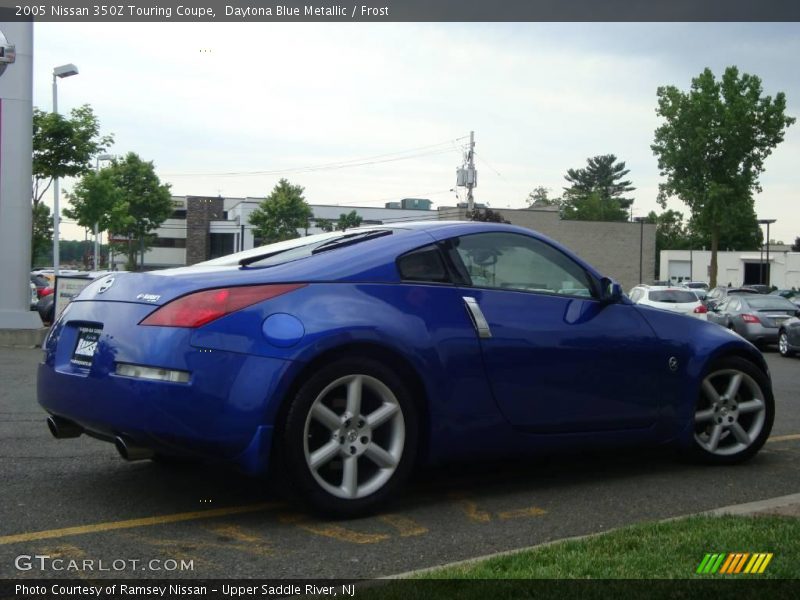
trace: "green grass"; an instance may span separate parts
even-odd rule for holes
[[[498,557],[477,563],[428,573],[423,578],[500,579],[534,578],[539,579],[585,578],[611,579],[672,578],[704,578],[719,579],[722,575],[697,575],[695,571],[706,553],[749,552],[774,552],[774,557],[764,573],[756,576],[739,574],[738,577],[779,578],[800,578],[800,519],[780,517],[700,516],[674,521],[632,526],[594,537],[555,544],[509,556]]]
[[[579,599],[645,597],[650,598],[737,598],[742,597],[797,598],[798,582],[775,579],[800,579],[800,519],[780,517],[727,516],[723,517],[697,516],[674,521],[631,526],[608,533],[580,540],[560,542],[533,550],[425,573],[412,580],[399,580],[369,586],[358,593],[360,599],[403,600],[453,598],[464,600],[475,598],[557,598],[561,600]],[[763,574],[713,575],[695,573],[705,553],[771,552],[775,555]]]

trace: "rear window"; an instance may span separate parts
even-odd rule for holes
[[[649,294],[649,299],[654,302],[673,303],[693,303],[698,301],[697,297],[693,292],[676,290],[664,290],[662,291],[651,291]]]
[[[791,302],[783,298],[767,296],[761,297],[747,297],[747,304],[752,308],[758,310],[797,310],[797,306]]]

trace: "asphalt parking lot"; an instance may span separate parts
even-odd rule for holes
[[[40,355],[39,350],[0,350],[0,578],[66,577],[321,578],[379,577],[566,537],[602,531],[635,522],[660,519],[800,492],[800,358],[786,359],[773,352],[766,354],[773,378],[778,413],[771,439],[754,461],[736,467],[714,468],[683,464],[664,452],[618,452],[489,465],[467,465],[420,474],[399,499],[379,515],[348,521],[323,521],[300,512],[263,483],[220,468],[205,466],[168,467],[149,462],[125,463],[111,445],[89,439],[55,440],[50,436],[35,398],[35,367]],[[73,571],[71,564],[93,567]],[[25,556],[50,556],[30,560]]]

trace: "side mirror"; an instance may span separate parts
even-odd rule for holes
[[[623,291],[621,285],[612,279],[603,277],[600,282],[601,288],[601,295],[600,300],[605,304],[609,304],[619,302],[623,296]]]

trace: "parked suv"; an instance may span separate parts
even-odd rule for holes
[[[641,304],[683,314],[704,320],[707,318],[707,310],[705,306],[700,300],[694,290],[679,287],[640,285],[632,289],[629,296],[634,303]]]

